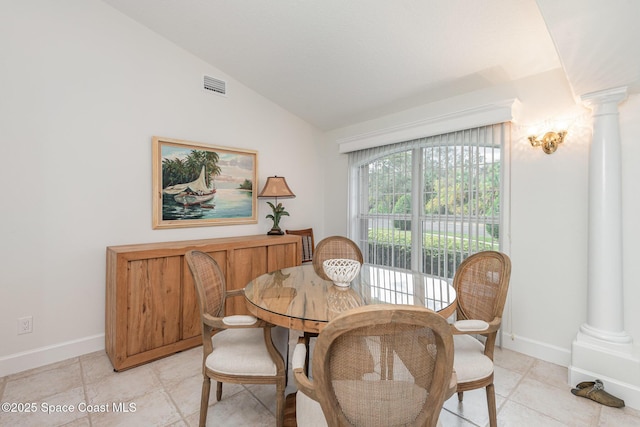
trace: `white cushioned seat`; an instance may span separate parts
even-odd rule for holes
[[[212,337],[214,351],[206,358],[206,366],[210,369],[220,373],[247,375],[273,375],[277,374],[277,368],[271,358],[265,345],[263,329],[257,328],[241,328],[221,331]],[[276,346],[280,340],[275,337],[278,328],[273,328],[272,333]]]
[[[319,402],[312,399],[299,390],[296,395],[296,421],[298,427],[327,427],[327,423],[320,405]]]
[[[456,374],[458,383],[462,383],[469,382],[488,377],[493,372],[494,368],[492,360],[483,354],[484,350],[484,346],[480,341],[473,337],[468,335],[454,335],[454,370]]]

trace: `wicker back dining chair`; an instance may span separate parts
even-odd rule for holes
[[[458,382],[457,390],[459,401],[463,401],[463,392],[485,387],[489,414],[490,427],[495,427],[497,423],[497,415],[494,384],[494,367],[493,360],[495,344],[508,291],[511,269],[511,260],[506,254],[495,251],[484,251],[470,256],[461,263],[454,276],[453,285],[457,293],[457,303],[456,320],[452,327],[455,349],[454,366]],[[482,335],[484,343],[476,337]]]
[[[290,230],[286,230],[286,234],[297,235],[301,236],[302,240],[302,263],[312,262],[315,248],[313,232],[313,228],[306,228],[308,229]]]
[[[330,280],[326,275],[323,268],[323,262],[326,260],[340,258],[358,260],[362,265],[363,261],[362,252],[356,243],[349,239],[342,236],[331,236],[322,240],[317,244],[313,258],[313,263],[314,269],[317,275],[326,280]]]
[[[326,425],[332,426],[362,426],[373,427],[396,426],[436,426],[445,399],[455,393],[455,376],[453,372],[453,341],[449,323],[437,313],[423,307],[407,305],[380,304],[360,307],[345,312],[330,322],[318,336],[312,356],[313,381],[306,376],[304,366],[306,343],[299,343],[295,348],[292,363],[298,390],[296,397],[296,417],[299,427]]]
[[[236,315],[224,316],[225,299],[229,297],[243,296],[243,289],[227,291],[224,276],[217,263],[209,254],[199,251],[188,251],[185,257],[193,277],[202,321],[203,351],[203,379],[199,426],[205,426],[208,409],[211,378],[217,381],[216,400],[221,401],[223,383],[257,384],[276,384],[276,418],[278,426],[282,426],[284,410],[284,392],[286,384],[286,373],[284,360],[281,354],[286,354],[288,342],[288,330],[271,325],[252,316],[244,315]]]

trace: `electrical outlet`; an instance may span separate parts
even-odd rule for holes
[[[27,317],[18,318],[18,334],[23,334],[32,333],[33,331],[33,317],[31,316],[25,316]]]

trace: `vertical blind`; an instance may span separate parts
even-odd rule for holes
[[[484,250],[498,250],[502,207],[502,152],[510,133],[509,123],[502,123],[408,141],[349,153],[350,187],[350,219],[349,236],[360,245],[365,262],[415,270],[451,279],[459,263],[470,254]]]

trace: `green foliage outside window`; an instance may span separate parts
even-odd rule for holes
[[[387,154],[359,168],[366,180],[361,186],[368,199],[369,226],[368,245],[361,249],[368,252],[368,259],[377,264],[406,268],[411,268],[411,256],[422,256],[423,271],[443,277],[452,277],[453,271],[468,254],[484,250],[498,250],[499,227],[496,222],[500,215],[500,162],[498,146],[470,146],[447,137],[433,140],[433,145],[409,148]],[[421,216],[430,227],[422,235],[422,245],[411,245],[412,225],[415,233],[419,226],[411,221],[412,214]],[[411,199],[418,175],[420,180],[420,203]],[[472,225],[478,234],[469,235]],[[414,167],[420,167],[420,171],[413,171]]]
[[[499,239],[499,224],[486,224],[485,227],[488,233],[496,239]]]
[[[467,236],[445,236],[434,233],[424,233],[422,240],[423,272],[443,277],[452,277],[456,266],[462,262],[466,254],[487,250],[499,250],[498,244],[489,237],[485,239],[471,239]],[[377,230],[369,230],[368,239],[368,259],[375,259],[376,264],[402,268],[410,268],[411,262],[411,231],[398,232],[388,229],[379,229]]]
[[[411,195],[402,195],[398,200],[395,205],[393,210],[393,214],[411,214]],[[394,227],[401,230],[411,230],[411,220],[394,220]]]

